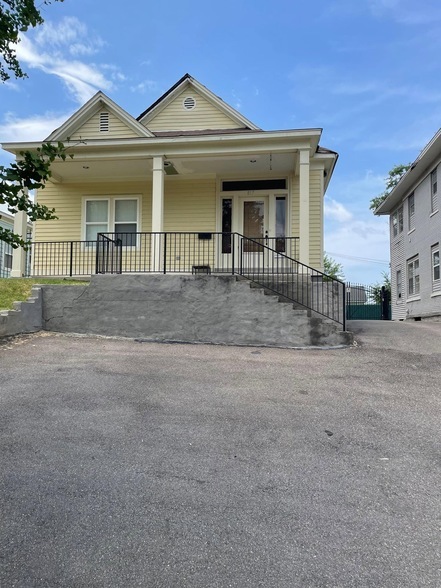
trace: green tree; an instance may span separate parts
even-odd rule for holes
[[[40,220],[47,220],[56,218],[54,209],[34,203],[28,196],[28,191],[36,189],[42,189],[51,175],[50,167],[55,159],[66,160],[66,150],[62,143],[51,144],[45,143],[34,152],[26,151],[20,152],[18,160],[8,167],[0,166],[0,204],[6,205],[9,212],[14,214],[20,211],[25,211],[31,221]],[[33,0],[0,0],[0,80],[4,83],[11,77],[11,73],[16,78],[24,78],[28,75],[22,70],[14,47],[19,42],[21,33],[44,22],[39,10]],[[26,242],[18,235],[9,230],[0,228],[0,240],[7,242],[13,247],[26,246]],[[50,4],[51,0],[45,0],[43,4]],[[52,0],[57,2],[63,2],[63,0]]]
[[[371,298],[373,303],[380,304],[381,300],[382,287],[384,287],[389,300],[391,299],[391,283],[389,274],[386,272],[382,272],[383,280],[382,282],[378,282],[372,287]]]
[[[345,279],[343,271],[343,266],[327,254],[325,252],[324,257],[324,273],[333,278],[342,281]]]
[[[375,197],[371,199],[369,208],[374,211],[382,204],[389,194],[398,183],[403,175],[410,169],[411,165],[410,163],[408,164],[402,164],[394,166],[389,172],[388,176],[385,180],[386,188],[382,193]]]

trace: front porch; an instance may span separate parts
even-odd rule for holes
[[[329,319],[345,328],[345,285],[320,271],[296,260],[299,238],[266,237],[253,239],[237,233],[188,232],[146,233],[100,233],[96,240],[33,243],[31,247],[32,276],[78,276],[102,274],[183,274],[230,275],[248,281],[252,286],[261,288],[266,293],[277,296],[280,301],[291,303],[296,308],[303,309],[318,316]]]

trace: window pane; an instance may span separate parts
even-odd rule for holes
[[[137,221],[137,200],[115,200],[115,222],[132,222],[132,223]]]
[[[108,229],[107,224],[94,224],[92,225],[87,225],[86,228],[86,240],[96,240],[97,238],[97,234],[100,233],[106,233]]]
[[[108,202],[104,200],[100,200],[96,201],[86,201],[86,222],[94,222],[107,223],[108,217]],[[107,231],[107,225],[106,227],[103,232]]]
[[[118,238],[122,240],[122,246],[136,246],[136,230],[137,228],[136,223],[115,223],[115,234],[114,239]]]

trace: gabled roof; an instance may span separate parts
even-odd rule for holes
[[[188,86],[192,86],[212,104],[238,124],[238,125],[251,130],[261,130],[255,125],[240,113],[226,103],[219,97],[214,94],[207,88],[201,84],[187,72],[184,76],[147,109],[137,117],[137,120],[148,126],[148,122],[156,116],[181,92]]]
[[[96,113],[103,107],[107,109],[122,121],[140,137],[153,137],[153,134],[133,117],[107,96],[103,92],[99,91],[85,104],[76,112],[61,126],[50,134],[44,141],[64,141],[73,134]]]
[[[437,132],[422,150],[407,172],[401,177],[398,183],[388,195],[382,203],[374,212],[377,215],[381,215],[390,214],[396,206],[400,203],[402,199],[414,190],[418,184],[428,172],[438,158],[441,157],[441,127]]]

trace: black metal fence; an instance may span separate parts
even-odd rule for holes
[[[96,241],[39,242],[32,244],[33,265],[32,276],[80,276],[98,273],[143,273],[150,272],[173,273],[227,273],[240,275],[292,302],[300,308],[305,308],[345,326],[346,315],[345,311],[346,293],[344,284],[311,267],[297,261],[299,238],[283,238],[270,237],[255,239],[245,237],[237,233],[197,232],[139,233],[100,233]]]
[[[346,322],[345,304],[346,288],[344,283],[283,254],[273,255],[273,250],[258,241],[240,236],[240,263],[239,274],[253,282],[277,294],[282,298],[292,302],[296,306],[307,309],[341,324],[344,331]],[[260,251],[258,255],[254,255],[256,251]]]
[[[348,320],[391,320],[390,292],[384,286],[380,287],[376,286],[351,283],[346,283],[346,315]]]
[[[31,263],[29,268],[27,274],[34,277],[67,276],[82,276],[95,274],[96,268],[96,241],[89,241],[41,242],[35,242],[31,244]]]

